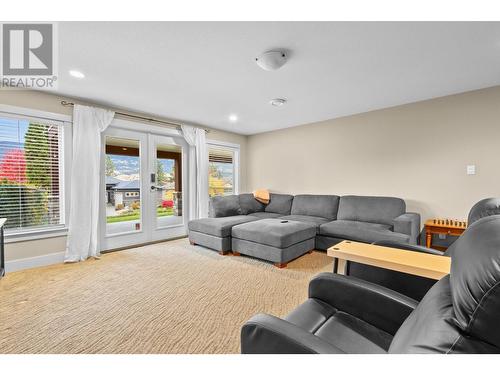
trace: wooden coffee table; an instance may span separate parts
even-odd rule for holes
[[[345,274],[346,270],[347,261],[351,261],[410,274],[438,280],[450,273],[451,258],[446,256],[437,255],[405,250],[345,240],[329,248],[326,253],[338,261],[337,274]]]

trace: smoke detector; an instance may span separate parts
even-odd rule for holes
[[[283,106],[287,101],[286,99],[280,98],[275,98],[270,101],[270,103],[272,106],[279,107]]]
[[[287,59],[285,52],[279,51],[273,50],[275,51],[268,51],[263,53],[259,56],[255,58],[257,65],[261,68],[267,71],[273,71],[278,69],[286,63]]]

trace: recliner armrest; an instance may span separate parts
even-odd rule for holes
[[[257,314],[245,323],[241,330],[241,354],[339,354],[343,353],[341,350],[309,332],[285,320],[266,314]]]
[[[443,255],[444,253],[438,250],[433,249],[418,245],[412,244],[403,243],[392,241],[377,241],[372,244],[382,246],[389,247],[397,249],[413,251],[430,254],[439,255]]]
[[[410,235],[410,243],[417,243],[417,239],[420,233],[420,214],[416,213],[409,212],[399,216],[393,220],[393,224],[394,232]]]
[[[317,298],[327,303],[341,311],[348,313],[376,327],[394,335],[404,321],[408,316],[417,306],[417,301],[387,288],[357,278],[330,273],[322,273],[312,279],[309,285],[309,298]]]

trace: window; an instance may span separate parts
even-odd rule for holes
[[[219,195],[226,195],[237,194],[237,153],[238,149],[236,148],[219,146],[209,146],[209,196],[211,197]]]
[[[64,220],[62,178],[62,135],[63,131],[62,122],[0,113],[0,217],[7,218],[6,227],[8,233],[25,232],[51,229],[64,225]]]

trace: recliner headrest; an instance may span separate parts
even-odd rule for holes
[[[470,225],[476,221],[484,217],[495,215],[500,215],[500,198],[486,198],[478,202],[470,209],[468,217],[468,225]]]
[[[465,334],[478,338],[500,348],[500,214],[480,219],[467,229],[461,237],[454,243],[450,279],[451,293],[456,322]]]

